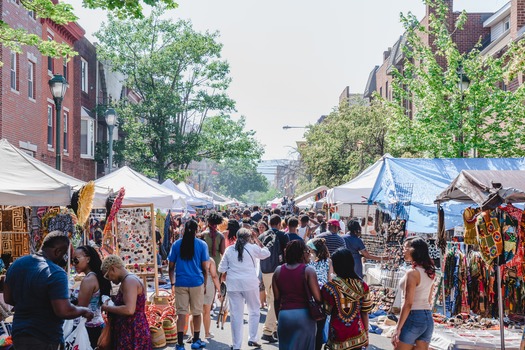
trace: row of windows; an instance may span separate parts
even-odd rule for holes
[[[81,151],[81,155],[90,158],[94,157],[95,148],[94,135],[94,120],[91,118],[81,120],[81,138],[80,143]],[[10,57],[10,86],[13,91],[19,92],[19,76],[20,62],[19,53],[11,52]],[[28,98],[36,100],[36,90],[35,61],[27,60],[27,88]],[[47,139],[48,147],[52,148],[54,144],[54,118],[55,114],[53,105],[48,105],[47,110]],[[62,115],[63,121],[63,149],[67,154],[69,146],[68,138],[69,122],[69,113],[64,110]],[[82,90],[88,92],[87,73],[87,61],[81,58],[82,78]],[[64,59],[64,76],[67,77],[67,61]],[[48,69],[50,68],[48,60]]]
[[[83,118],[81,121],[80,144],[80,152],[83,157],[94,158],[95,148],[95,122],[93,118]],[[54,129],[55,125],[54,121],[55,119],[55,109],[53,105],[48,105],[47,110],[47,138],[48,148],[52,148],[54,146],[55,134]],[[68,138],[69,132],[69,114],[67,111],[63,111],[62,115],[63,125],[63,151],[67,154],[69,147],[69,142]]]

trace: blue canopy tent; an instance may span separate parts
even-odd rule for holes
[[[382,165],[368,200],[369,204],[377,204],[380,209],[397,218],[407,219],[407,231],[422,233],[437,233],[437,208],[434,202],[439,194],[448,187],[453,180],[459,175],[462,170],[525,170],[525,158],[449,158],[441,159],[403,158],[395,158],[387,156],[382,158]],[[442,204],[447,220],[447,229],[462,224],[462,212],[466,205],[458,202],[451,201]]]

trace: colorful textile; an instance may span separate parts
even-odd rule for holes
[[[478,207],[475,209],[467,206],[463,213],[463,218],[465,231],[464,234],[464,243],[469,244],[477,244],[476,237],[476,215],[479,211]]]
[[[59,231],[65,233],[63,234],[73,233],[74,231],[74,227],[73,223],[72,218],[69,214],[59,214],[49,219],[48,226],[48,231],[50,232],[55,231]]]
[[[367,284],[361,280],[357,279],[343,279],[336,277],[322,287],[321,293],[325,304],[325,309],[328,315],[331,315],[329,333],[327,344],[328,349],[352,349],[361,347],[365,345],[368,338],[367,333],[361,318],[361,312],[369,312],[372,308],[372,304],[369,297],[369,289]]]
[[[119,350],[148,350],[152,349],[152,344],[150,331],[145,312],[146,299],[145,292],[137,296],[135,313],[131,316],[116,316],[113,325],[114,329],[113,330],[115,344],[114,349]],[[124,305],[124,297],[120,288],[118,293],[114,298],[114,302],[116,306]]]
[[[503,253],[503,244],[499,221],[494,211],[486,210],[480,213],[477,219],[476,224],[477,238],[482,256],[486,263],[489,264],[497,257]]]
[[[318,281],[319,286],[321,287],[328,282],[329,262],[328,258],[324,260],[320,261],[310,262],[308,265],[313,267],[315,269]]]

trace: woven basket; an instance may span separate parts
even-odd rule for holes
[[[154,326],[150,326],[150,330],[153,348],[161,348],[166,346],[166,339],[164,331],[162,327]]]
[[[166,343],[176,343],[177,341],[177,333],[176,322],[174,318],[170,316],[168,316],[163,320],[163,324],[162,327],[164,331]]]

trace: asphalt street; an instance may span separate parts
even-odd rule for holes
[[[229,350],[231,343],[231,336],[230,323],[226,322],[224,325],[224,329],[217,328],[216,323],[216,318],[214,315],[212,319],[211,333],[213,333],[215,338],[207,339],[208,344],[205,349],[212,350]],[[389,338],[374,334],[371,334],[370,346],[366,349],[373,350],[388,350],[392,349]],[[243,350],[254,349],[248,346],[248,327],[247,322],[248,318],[246,309],[245,308],[244,321],[245,325],[243,335]],[[271,343],[261,341],[262,349],[267,350],[274,350],[278,349],[278,343],[269,344]],[[259,328],[259,336],[261,335],[266,314],[266,309],[261,310],[261,316]],[[175,349],[175,344],[169,344],[162,349]],[[185,349],[191,349],[190,344],[185,344]],[[216,308],[214,313],[218,313],[218,308]],[[204,334],[203,328],[200,334]]]

